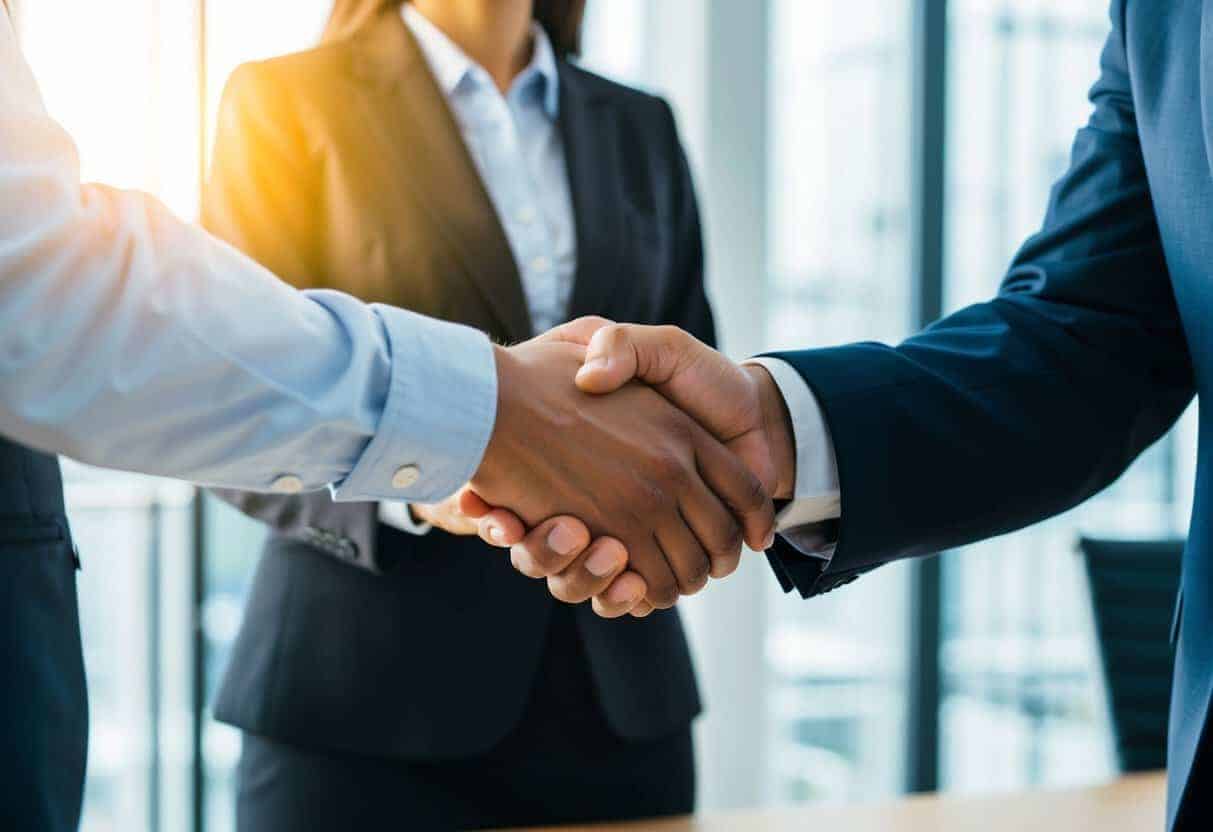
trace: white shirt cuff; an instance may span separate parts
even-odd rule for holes
[[[410,509],[410,504],[402,502],[380,502],[378,509],[378,519],[380,523],[402,532],[419,536],[427,535],[434,528],[431,523],[417,521]]]
[[[796,448],[796,474],[793,499],[778,513],[776,531],[789,538],[796,538],[796,531],[841,517],[840,488],[834,447],[819,404],[810,387],[791,365],[780,359],[765,357],[752,359],[746,363],[760,365],[770,374],[784,399],[791,417]],[[833,552],[833,546],[815,547],[805,553],[829,559]]]
[[[433,319],[389,306],[373,305],[385,328],[392,355],[392,380],[377,431],[348,477],[332,489],[335,501],[401,501],[431,503],[448,497],[470,480],[480,465],[495,423],[497,400],[497,376],[492,344],[485,334],[474,328]]]

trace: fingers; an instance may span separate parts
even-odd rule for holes
[[[456,496],[456,506],[461,513],[472,520],[476,521],[476,532],[484,542],[496,547],[508,547],[523,541],[526,535],[526,527],[520,518],[511,511],[492,506],[485,501],[469,487],[465,486]]]
[[[646,583],[646,600],[656,608],[665,609],[673,606],[678,600],[680,593],[680,586],[664,551],[654,535],[627,542],[630,566]]]
[[[580,556],[590,542],[590,532],[583,522],[573,517],[561,516],[544,521],[511,546],[511,561],[516,569],[523,574],[533,578],[545,578],[562,572]]]
[[[604,618],[613,619],[627,614],[642,605],[650,610],[653,608],[644,599],[647,589],[645,582],[637,573],[629,570],[624,572],[613,580],[606,590],[594,596],[592,600],[592,607],[596,614]]]
[[[547,582],[550,594],[557,599],[570,604],[578,604],[605,592],[615,579],[623,573],[628,563],[628,553],[622,543],[613,538],[605,537],[593,541],[571,565],[560,573],[548,577]],[[634,603],[638,598],[626,598]]]
[[[679,512],[674,522],[666,524],[656,532],[657,540],[666,556],[676,580],[679,594],[684,596],[696,594],[706,586],[712,566],[704,547]]]
[[[526,533],[526,527],[518,517],[508,510],[493,508],[477,520],[477,533],[484,542],[492,546],[504,548],[512,546],[524,540]]]
[[[702,482],[697,482],[682,499],[680,507],[683,516],[691,531],[703,547],[709,562],[709,575],[713,578],[723,578],[733,573],[740,563],[743,532],[740,522],[711,490]]]
[[[774,504],[766,489],[752,471],[733,453],[702,431],[694,431],[694,443],[699,473],[707,487],[726,504],[731,512],[741,523],[744,539],[751,548],[760,551],[771,548],[774,541],[775,515]]]

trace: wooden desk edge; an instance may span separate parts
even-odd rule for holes
[[[986,832],[1019,832],[1026,829],[1042,832],[1085,828],[1111,832],[1163,829],[1165,818],[1166,774],[1159,772],[1126,776],[1110,783],[1078,788],[1035,790],[982,795],[917,795],[890,802],[842,805],[818,805],[788,809],[725,811],[671,819],[520,830],[514,832],[726,832],[772,832],[845,829],[851,832],[959,832],[979,828]]]

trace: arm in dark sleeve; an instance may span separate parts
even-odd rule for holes
[[[1053,189],[1043,227],[1017,254],[996,298],[953,314],[895,348],[871,343],[779,355],[795,367],[811,387],[824,412],[837,456],[842,506],[837,548],[827,568],[783,542],[770,555],[785,589],[797,588],[805,597],[828,590],[880,564],[900,558],[929,554],[1021,528],[1071,508],[1107,486],[1175,422],[1195,393],[1191,364],[1164,258],[1139,141],[1117,3],[1112,33],[1101,58],[1101,76],[1091,91],[1094,113],[1074,141],[1070,167]]]
[[[212,164],[203,194],[202,221],[207,230],[238,248],[298,288],[319,288],[326,285],[321,230],[316,227],[315,165],[309,157],[302,131],[287,99],[257,64],[239,67],[227,85],[220,108]],[[303,539],[338,559],[376,571],[377,503],[335,502],[326,490],[290,496],[216,489],[215,495],[278,532]]]

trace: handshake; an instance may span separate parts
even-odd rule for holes
[[[620,325],[593,317],[579,319],[515,347],[496,349],[499,388],[496,423],[481,465],[466,488],[442,505],[413,507],[419,515],[450,531],[476,533],[495,546],[511,546],[511,561],[522,574],[546,580],[553,596],[572,604],[592,599],[595,612],[605,617],[642,616],[701,590],[711,578],[724,578],[738,567],[743,542],[755,549],[770,548],[774,534],[774,499],[791,497],[794,482],[794,444],[787,408],[773,380],[761,366],[738,366],[678,328]]]

